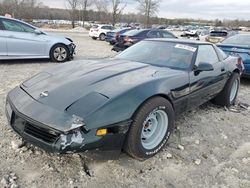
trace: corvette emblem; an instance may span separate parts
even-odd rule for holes
[[[47,91],[45,91],[41,93],[40,96],[41,97],[48,97],[49,96],[49,92]]]

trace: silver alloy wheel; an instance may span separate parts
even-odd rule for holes
[[[54,53],[53,54],[55,59],[60,62],[64,61],[67,57],[68,54],[67,53],[66,49],[62,47],[57,47],[54,51]]]
[[[103,41],[105,40],[105,35],[103,34],[100,35],[100,40]]]
[[[168,116],[166,112],[162,110],[156,110],[152,112],[151,112],[146,119],[143,124],[143,128],[141,134],[141,141],[142,145],[145,149],[149,150],[153,149],[161,143],[162,141],[163,140],[168,128]]]
[[[230,102],[231,104],[234,100],[237,94],[237,93],[239,86],[239,81],[240,80],[236,79],[233,84],[231,88],[230,95]]]

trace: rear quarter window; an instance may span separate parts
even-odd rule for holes
[[[222,50],[216,46],[214,46],[217,52],[220,59],[223,60],[227,59],[228,57],[228,55]]]
[[[213,64],[218,63],[219,61],[219,59],[217,53],[212,45],[200,45],[198,48],[198,50],[195,64],[198,65],[202,62]]]

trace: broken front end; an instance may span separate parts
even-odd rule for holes
[[[15,132],[19,134],[24,140],[41,148],[49,152],[59,153],[63,154],[68,153],[84,152],[94,154],[100,154],[104,157],[106,153],[108,158],[112,159],[118,157],[122,148],[131,121],[126,121],[93,129],[88,129],[85,124],[83,118],[56,110],[35,100],[20,87],[15,87],[8,95],[6,102],[6,115],[9,123]]]

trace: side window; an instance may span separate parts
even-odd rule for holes
[[[215,50],[212,45],[200,45],[198,49],[197,57],[196,59],[196,63],[194,64],[198,65],[201,62],[206,62],[211,64],[215,64],[215,63],[219,62],[219,60],[216,52],[215,51]]]
[[[34,33],[34,29],[31,27],[22,23],[16,21],[3,19],[2,21],[3,27],[4,25],[5,30],[9,31],[20,32]]]
[[[111,30],[111,27],[109,26],[102,26],[102,29],[107,30]]]
[[[2,19],[0,19],[0,30],[3,30],[2,21]]]
[[[160,31],[151,31],[148,33],[148,37],[153,38],[161,38],[161,34]]]
[[[109,29],[110,30],[114,30],[115,28],[113,26],[109,26],[108,30]]]

